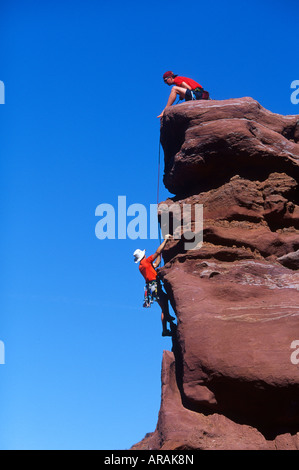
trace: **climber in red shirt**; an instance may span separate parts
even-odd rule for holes
[[[137,249],[134,253],[134,259],[135,263],[140,263],[139,268],[140,272],[143,276],[146,282],[143,307],[150,307],[153,302],[157,301],[162,310],[161,317],[163,331],[162,332],[162,336],[170,336],[172,335],[171,331],[167,329],[167,322],[172,322],[175,318],[170,315],[169,310],[167,294],[163,291],[156,269],[159,265],[161,261],[161,254],[167,242],[171,236],[167,234],[163,243],[158,248],[154,254],[146,258],[144,250]]]
[[[181,100],[185,99],[185,101],[207,99],[209,99],[209,93],[203,89],[201,85],[192,79],[176,75],[169,71],[164,73],[163,78],[164,82],[169,86],[174,85],[170,93],[168,101],[165,108],[162,112],[157,118],[162,118],[163,115],[166,108],[171,106],[175,101],[178,94]]]

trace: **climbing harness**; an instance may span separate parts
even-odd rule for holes
[[[147,282],[144,288],[144,298],[143,307],[146,308],[150,308],[154,301],[158,301],[159,300],[158,289],[158,283],[156,280],[152,280],[154,281]]]

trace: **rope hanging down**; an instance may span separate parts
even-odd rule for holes
[[[160,174],[161,156],[161,142],[159,137],[159,144],[158,161],[158,173],[157,190],[157,210],[158,208],[159,200],[160,182]],[[158,223],[158,227],[159,239],[161,245],[161,228],[159,222]]]

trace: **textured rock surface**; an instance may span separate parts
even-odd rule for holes
[[[203,204],[203,246],[199,249],[186,251],[184,238],[170,242],[164,254],[165,265],[160,271],[177,317],[177,326],[173,326],[173,352],[164,352],[162,372],[162,400],[156,431],[132,448],[155,449],[299,449],[299,366],[291,362],[291,343],[299,337],[299,145],[298,116],[280,116],[264,109],[250,97],[235,100],[186,103],[172,107],[165,113],[161,129],[161,135],[165,156],[165,186],[177,196],[164,202],[167,206],[175,203],[181,209],[184,204]],[[191,230],[197,227],[192,218]]]
[[[298,116],[281,116],[264,109],[259,103],[251,98],[244,98],[220,101],[209,101],[189,103],[183,103],[175,107],[170,108],[165,115],[161,131],[161,140],[165,155],[165,173],[164,182],[167,189],[174,194],[195,193],[196,188],[217,187],[222,182],[235,175],[245,176],[247,179],[263,177],[271,172],[285,172],[298,180],[299,170],[298,164],[299,158],[299,133]]]
[[[257,427],[266,432],[288,425],[299,426],[299,370],[290,361],[290,345],[296,337],[299,321],[299,274],[291,272],[286,268],[256,259],[224,262],[211,258],[203,262],[201,258],[183,259],[179,257],[164,268],[163,273],[167,290],[171,291],[175,310],[178,314],[177,348],[181,356],[181,377],[185,403],[190,409],[218,412],[230,417],[238,422],[245,422]]]
[[[176,376],[176,366],[173,353],[164,350],[162,369],[162,384],[161,405],[157,427],[154,433],[150,433],[139,443],[133,446],[132,449],[141,450],[150,450],[157,449],[166,451],[171,450],[283,450],[299,450],[299,435],[288,432],[284,432],[270,440],[255,428],[245,424],[239,424],[221,414],[215,413],[206,414],[190,410],[183,404]]]

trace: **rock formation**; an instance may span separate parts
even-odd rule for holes
[[[165,164],[164,184],[174,197],[165,201],[164,205],[203,205],[203,244],[199,249],[186,250],[184,236],[169,243],[164,253],[164,265],[159,271],[177,317],[177,325],[173,325],[173,350],[164,352],[162,363],[162,387],[161,406],[156,430],[132,449],[299,449],[299,365],[291,358],[294,341],[299,338],[299,116],[281,116],[264,109],[258,102],[248,97],[223,101],[201,101],[184,103],[169,108],[164,115],[161,126],[161,141],[164,150]],[[195,228],[194,210],[190,230]],[[186,233],[187,227],[182,226],[182,233]]]

